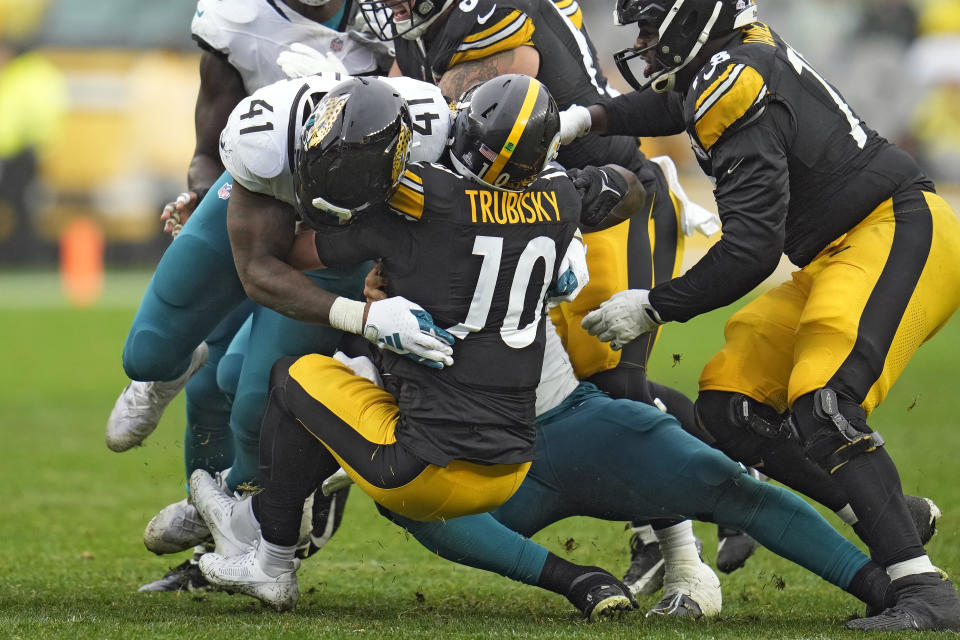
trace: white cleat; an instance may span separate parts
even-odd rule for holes
[[[185,386],[192,375],[204,365],[208,357],[208,347],[204,341],[194,350],[188,369],[179,377],[172,381],[160,382],[131,381],[119,396],[108,419],[106,431],[106,443],[109,449],[116,452],[122,452],[140,444],[155,430],[165,409],[173,399]]]
[[[645,615],[666,615],[697,618],[702,617],[714,617],[720,614],[722,607],[722,596],[719,578],[706,563],[677,562],[666,567],[664,579],[663,598]]]
[[[256,543],[256,539],[245,539],[235,531],[232,525],[233,511],[245,500],[252,499],[248,497],[241,499],[228,493],[224,485],[219,482],[220,474],[216,479],[203,469],[197,469],[191,474],[190,481],[191,498],[213,537],[217,553],[224,556],[238,556],[252,548]]]
[[[227,557],[217,553],[208,553],[202,556],[199,561],[200,570],[209,582],[227,591],[249,595],[279,611],[292,610],[297,606],[299,591],[296,572],[300,564],[299,559],[292,559],[289,570],[276,577],[272,577],[263,571],[256,561],[256,548],[251,548],[243,554],[231,557]]]
[[[210,532],[194,505],[189,503],[187,498],[164,507],[149,523],[144,532],[143,540],[147,549],[158,555],[177,553],[192,548],[210,538]]]

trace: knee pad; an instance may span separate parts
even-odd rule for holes
[[[884,439],[867,425],[865,412],[857,402],[827,386],[801,397],[794,402],[791,421],[807,455],[831,474],[854,457],[874,450],[884,444]]]
[[[133,329],[127,340],[122,353],[122,365],[126,374],[131,380],[148,381],[162,381],[175,379],[189,364],[193,348],[191,348],[184,353],[176,348],[172,348],[170,336],[151,329]]]
[[[743,394],[717,391],[705,391],[700,393],[695,404],[696,417],[699,428],[712,437],[717,442],[732,429],[775,440],[789,439],[792,434],[785,414],[781,414],[771,407]]]

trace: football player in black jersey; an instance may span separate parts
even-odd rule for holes
[[[917,348],[936,333],[960,304],[960,221],[913,159],[866,125],[840,95],[807,61],[758,18],[755,4],[744,0],[680,0],[668,11],[661,2],[618,0],[619,21],[639,25],[635,46],[616,55],[619,68],[638,91],[566,113],[565,136],[587,131],[649,135],[688,133],[703,170],[716,181],[715,195],[723,226],[723,238],[685,275],[652,288],[620,292],[583,319],[588,331],[618,347],[670,320],[682,321],[740,299],[772,273],[783,253],[798,267],[791,280],[772,289],[733,315],[726,325],[727,344],[703,369],[696,408],[699,422],[725,452],[836,510],[846,504],[848,520],[892,578],[892,607],[850,622],[849,628],[868,630],[960,630],[960,600],[952,584],[928,559],[903,497],[897,468],[866,418],[885,396]]]
[[[576,0],[504,0],[360,0],[360,9],[374,33],[395,43],[396,60],[392,74],[398,73],[437,83],[447,96],[456,96],[475,83],[503,73],[522,73],[534,76],[549,88],[561,109],[615,95],[601,69]],[[636,138],[630,135],[602,136],[588,135],[563,146],[557,160],[568,169],[612,163],[634,170],[649,195],[644,213],[632,217],[630,222],[586,237],[590,283],[577,299],[554,310],[552,314],[579,378],[593,382],[616,398],[624,397],[652,404],[658,398],[689,432],[696,429],[692,402],[679,391],[648,380],[646,367],[658,333],[654,331],[615,351],[590,336],[580,326],[581,319],[591,309],[617,291],[627,288],[650,288],[679,274],[684,244],[680,218],[682,206],[671,191],[662,169],[640,152]],[[641,571],[630,570],[626,578],[636,578],[641,593],[656,591],[663,580],[640,584]],[[675,524],[667,521],[654,523],[659,529]],[[648,551],[659,552],[655,544]]]
[[[380,256],[391,273],[392,293],[419,297],[427,307],[415,316],[438,337],[456,343],[456,365],[450,357],[427,369],[413,354],[398,355],[400,335],[388,332],[375,335],[383,350],[347,340],[344,350],[370,359],[385,383],[382,389],[335,359],[319,355],[281,359],[274,367],[270,398],[261,433],[261,491],[248,504],[263,537],[249,553],[230,537],[235,503],[200,469],[191,481],[194,498],[215,535],[219,552],[201,557],[201,570],[215,584],[246,593],[283,610],[294,607],[298,599],[295,553],[302,503],[312,487],[342,466],[356,483],[382,506],[416,520],[434,520],[490,511],[515,492],[530,465],[534,443],[535,393],[543,360],[546,298],[561,285],[558,272],[580,222],[581,199],[573,182],[558,165],[548,166],[559,145],[559,109],[544,86],[529,76],[511,75],[481,85],[460,102],[449,152],[450,165],[405,162],[411,123],[402,103],[396,109],[402,129],[370,119],[377,101],[390,101],[392,92],[384,82],[355,79],[328,93],[317,107],[295,148],[295,187],[299,212],[315,229],[316,254],[326,265],[347,265]],[[590,579],[574,571],[566,586],[582,591],[584,613],[635,607],[628,590],[607,572],[587,567]],[[326,315],[333,326],[364,326],[367,339],[379,329],[366,315],[369,304],[337,298]],[[411,315],[405,304],[397,314]]]

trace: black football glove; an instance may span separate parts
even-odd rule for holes
[[[596,227],[603,223],[611,211],[625,196],[629,188],[625,179],[614,169],[607,167],[588,166],[582,169],[571,169],[567,171],[581,197],[581,210],[580,219],[583,224],[589,227]]]

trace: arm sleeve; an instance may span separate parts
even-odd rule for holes
[[[713,172],[717,181],[715,195],[722,224],[722,236],[696,264],[682,276],[655,287],[650,294],[650,302],[664,320],[685,321],[697,315],[728,305],[750,292],[776,269],[783,251],[785,227],[789,198],[789,179],[786,152],[790,120],[786,109],[771,103],[764,114],[748,126],[736,131],[729,131],[711,150]]]
[[[659,94],[651,90],[638,92],[634,91],[598,102],[607,112],[607,135],[624,135],[650,137],[674,135],[685,132],[682,100],[680,94],[672,91],[664,94]]]
[[[378,212],[369,212],[352,224],[341,226],[332,226],[321,229],[316,229],[315,242],[318,256],[325,266],[336,268],[347,268],[355,266],[367,260],[381,257],[382,253],[377,246],[378,239],[382,236],[381,230],[377,228],[376,219],[381,219],[383,215]]]

